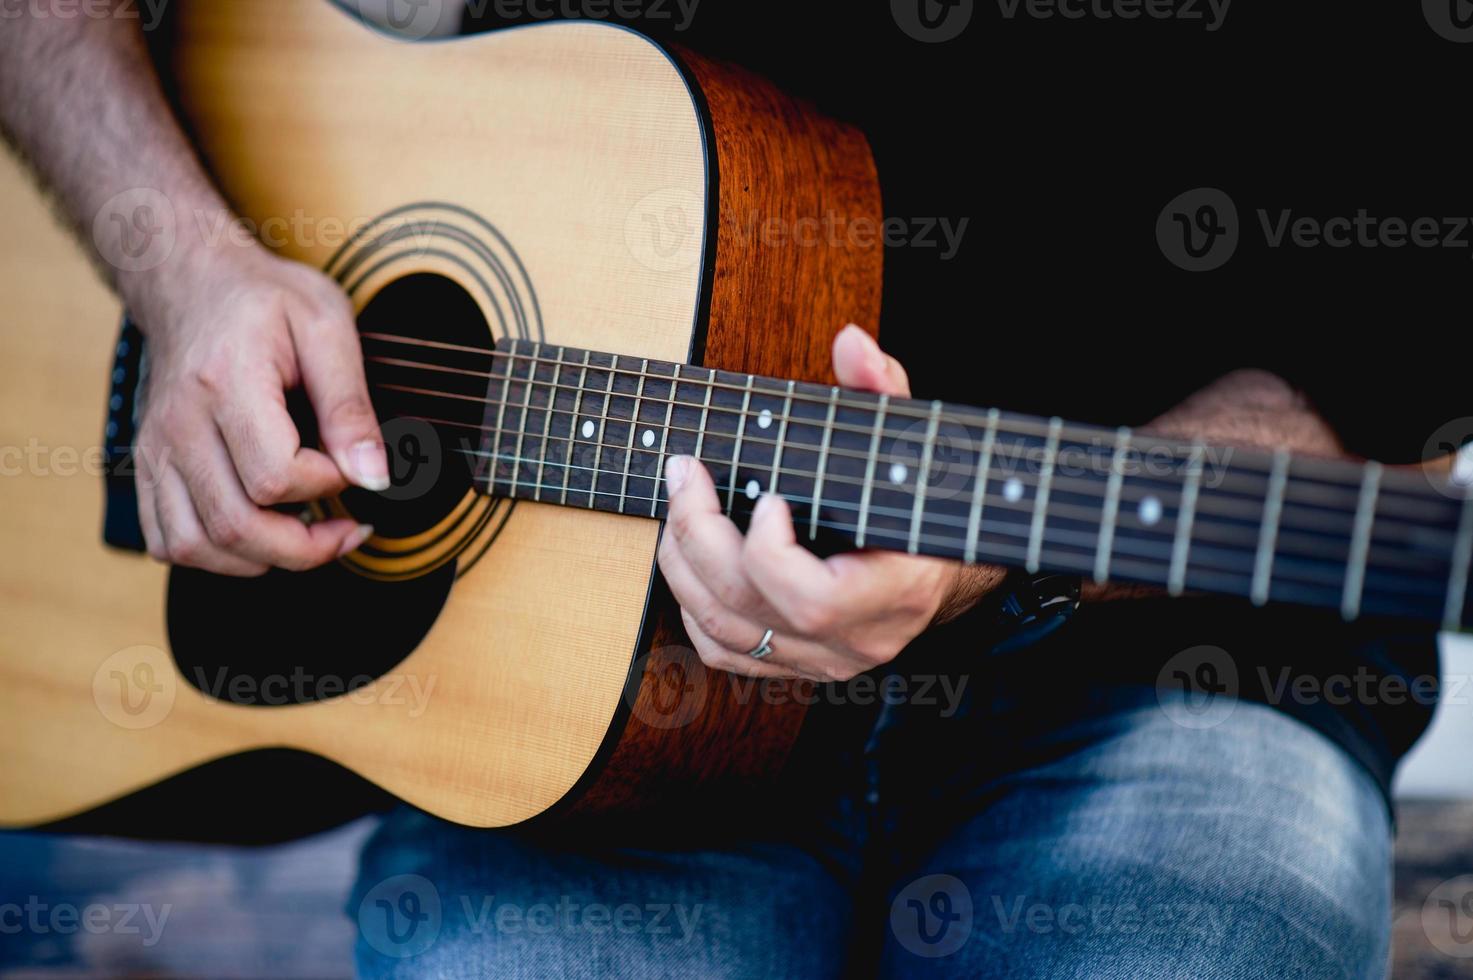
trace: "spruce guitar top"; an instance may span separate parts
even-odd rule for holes
[[[1463,628],[1472,620],[1473,504],[1465,487],[1415,471],[1202,445],[990,410],[853,393],[828,384],[831,334],[844,322],[877,323],[882,259],[877,243],[783,248],[726,231],[721,215],[879,222],[879,186],[865,140],[747,74],[603,25],[569,22],[424,45],[389,40],[321,2],[201,0],[181,4],[162,71],[203,157],[236,209],[258,231],[298,218],[320,233],[288,235],[280,251],[328,270],[354,301],[371,385],[394,463],[395,484],[382,495],[356,491],[312,505],[313,515],[351,515],[377,529],[365,547],[324,570],[243,580],[157,566],[138,555],[129,458],[136,388],[148,351],[130,326],[112,352],[113,387],[77,369],[76,351],[102,347],[94,325],[49,314],[13,351],[39,383],[6,393],[0,408],[18,433],[34,423],[58,444],[94,445],[104,424],[107,476],[83,488],[22,474],[0,486],[0,517],[15,558],[4,578],[0,715],[10,759],[0,771],[0,824],[29,826],[78,813],[210,760],[262,747],[319,753],[434,814],[475,826],[507,826],[560,806],[590,811],[649,803],[670,786],[760,778],[780,767],[803,721],[800,699],[749,697],[712,679],[687,647],[655,568],[667,459],[685,453],[707,462],[729,513],[740,521],[767,491],[789,499],[801,534],[820,548],[880,548],[1279,602]]]

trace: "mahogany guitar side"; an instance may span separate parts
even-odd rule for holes
[[[388,39],[327,4],[294,0],[196,0],[176,5],[176,40],[163,70],[187,128],[236,211],[275,249],[337,275],[366,319],[407,281],[433,277],[454,285],[492,335],[804,380],[829,380],[829,340],[848,321],[874,328],[880,311],[881,249],[870,240],[808,241],[802,230],[821,221],[879,223],[881,199],[865,139],[746,73],[602,24],[551,24],[423,45]],[[801,725],[803,707],[722,681],[698,663],[654,565],[660,525],[652,520],[464,494],[423,527],[379,535],[348,564],[379,591],[362,616],[393,614],[376,599],[437,574],[449,587],[423,635],[377,679],[352,690],[269,706],[202,690],[184,624],[204,617],[223,634],[272,617],[273,608],[185,608],[200,595],[143,557],[107,549],[100,540],[101,477],[85,468],[68,479],[32,468],[0,481],[0,533],[12,551],[0,577],[0,736],[9,748],[0,775],[0,825],[29,826],[82,812],[209,761],[251,749],[285,747],[325,756],[436,815],[472,826],[508,826],[554,809],[584,812],[652,805],[683,788],[766,778],[780,767]],[[83,455],[101,445],[114,309],[25,186],[8,179],[4,277],[11,307],[0,348],[22,382],[0,391],[0,445],[76,446]],[[354,512],[349,499],[322,505]]]

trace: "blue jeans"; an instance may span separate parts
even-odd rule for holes
[[[1390,931],[1391,831],[1385,799],[1369,773],[1320,733],[1270,708],[1244,701],[1198,725],[1185,701],[1150,689],[1125,688],[1089,694],[1090,710],[1070,711],[1067,724],[1026,699],[950,721],[950,735],[922,724],[929,762],[904,738],[875,765],[902,774],[877,785],[872,773],[811,811],[769,800],[742,832],[686,826],[637,838],[596,828],[565,839],[528,832],[478,832],[449,825],[407,809],[392,815],[367,845],[349,911],[359,925],[357,968],[374,977],[680,977],[973,976],[1034,978],[1372,978],[1386,975]]]

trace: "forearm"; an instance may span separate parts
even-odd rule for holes
[[[200,217],[223,215],[226,205],[203,170],[167,104],[144,43],[140,22],[132,16],[44,16],[30,12],[5,22],[0,34],[0,120],[6,135],[54,195],[105,276],[146,325],[169,318],[189,283],[201,280],[204,266],[254,249],[228,234],[207,241],[204,229],[219,226]],[[150,235],[166,235],[152,251],[139,250]]]
[[[1302,394],[1282,378],[1261,370],[1238,370],[1227,375],[1194,394],[1149,424],[1150,432],[1217,445],[1287,450],[1323,457],[1343,457],[1345,450],[1334,431]],[[1084,601],[1107,601],[1160,596],[1161,590],[1153,587],[1110,583],[1102,586],[1086,580],[1082,594]]]

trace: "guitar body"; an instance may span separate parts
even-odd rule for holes
[[[779,768],[800,728],[803,708],[715,682],[689,649],[655,567],[659,521],[487,496],[453,484],[370,506],[348,498],[321,504],[372,521],[379,532],[350,562],[311,574],[240,581],[164,569],[140,555],[105,547],[101,537],[104,482],[97,472],[118,311],[29,196],[3,232],[10,307],[0,343],[12,379],[0,394],[0,445],[49,447],[50,468],[26,465],[0,482],[0,533],[11,554],[0,573],[0,825],[31,826],[80,813],[215,759],[261,748],[289,748],[326,757],[435,815],[473,826],[509,826],[554,808],[592,811],[651,804],[672,788],[761,779]],[[160,68],[206,164],[249,229],[283,254],[330,271],[347,289],[366,329],[484,347],[503,337],[805,380],[829,379],[828,343],[843,322],[877,323],[882,255],[876,245],[799,241],[805,221],[880,219],[879,189],[866,142],[753,77],[599,23],[552,24],[448,41],[410,44],[377,34],[323,1],[202,0],[178,5],[175,41]],[[67,480],[56,447],[74,447],[81,463]],[[213,216],[173,215],[225,235]]]

